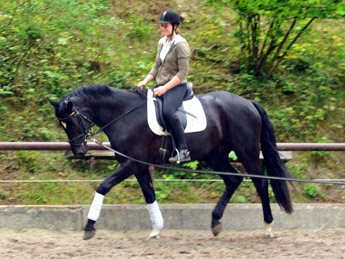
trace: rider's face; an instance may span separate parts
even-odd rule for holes
[[[160,25],[161,31],[164,36],[168,36],[171,35],[172,31],[172,24],[168,23],[165,24],[165,23],[161,24]]]

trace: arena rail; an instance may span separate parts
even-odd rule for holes
[[[69,142],[0,142],[0,150],[61,150],[71,150]],[[278,149],[282,151],[345,151],[345,143],[277,143]],[[105,150],[105,148],[95,143],[91,142],[87,144],[89,145],[89,150]],[[103,144],[110,147],[110,142],[104,142]]]
[[[278,150],[283,161],[286,162],[292,159],[292,153],[286,157],[281,153],[288,151],[345,151],[345,143],[277,143]],[[0,142],[0,151],[3,150],[11,151],[20,150],[57,150],[64,150],[70,152],[71,148],[69,142]],[[91,151],[108,152],[110,151],[106,149],[111,149],[109,141],[101,144],[101,145],[93,142],[89,142],[88,145]],[[291,179],[305,182],[326,183],[345,184],[345,179],[313,179],[307,180],[295,179]],[[72,180],[62,180],[0,180],[0,183],[29,182],[67,182]],[[220,181],[217,179],[208,179],[208,181]],[[89,180],[74,180],[80,182],[88,181]],[[266,176],[260,176],[260,178],[269,178]],[[92,181],[102,181],[97,179]],[[103,156],[98,154],[95,156]],[[249,174],[244,176],[250,176]],[[162,180],[160,179],[154,179],[157,180]],[[194,181],[194,179],[190,181]]]

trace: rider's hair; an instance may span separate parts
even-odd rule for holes
[[[180,30],[178,29],[180,28],[176,28],[176,34],[180,35],[181,37],[182,35],[182,34]]]

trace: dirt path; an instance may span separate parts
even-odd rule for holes
[[[345,229],[325,229],[317,231],[301,230],[276,231],[273,239],[266,238],[261,231],[224,231],[217,237],[213,237],[210,231],[180,230],[163,230],[160,239],[148,240],[149,230],[116,231],[98,230],[95,238],[87,241],[81,240],[82,233],[69,231],[53,231],[38,229],[15,230],[9,229],[0,229],[0,258],[7,258],[119,258],[123,259],[128,258],[225,258],[331,258],[345,258]]]

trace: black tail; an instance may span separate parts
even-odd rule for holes
[[[289,173],[279,155],[273,128],[271,123],[265,110],[259,103],[253,102],[254,105],[259,112],[261,117],[262,122],[261,141],[261,148],[264,158],[264,164],[267,170],[268,176],[288,177]],[[292,213],[293,210],[288,187],[286,181],[278,180],[271,180],[271,184],[276,200],[280,206],[282,208],[288,213]]]

